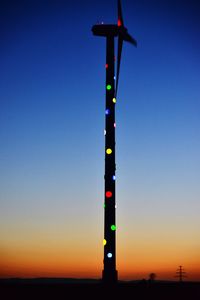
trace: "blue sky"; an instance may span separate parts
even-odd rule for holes
[[[17,2],[7,1],[1,4],[0,85],[0,216],[2,248],[5,252],[11,248],[13,236],[18,236],[20,241],[22,227],[37,238],[36,230],[48,232],[54,227],[62,231],[65,225],[79,240],[81,235],[92,241],[93,250],[98,253],[97,257],[102,260],[103,217],[104,131],[105,89],[105,39],[92,36],[91,28],[96,22],[115,23],[117,19],[117,8],[116,1],[21,1]],[[199,24],[200,6],[197,1],[138,1],[124,0],[122,4],[125,25],[138,42],[138,49],[124,43],[116,111],[116,121],[117,197],[118,207],[117,214],[119,230],[118,237],[120,246],[119,253],[120,268],[125,275],[126,266],[122,257],[126,256],[127,261],[132,259],[130,249],[147,237],[146,229],[149,228],[155,248],[160,244],[165,232],[169,241],[174,238],[177,242],[177,249],[183,249],[182,261],[192,269],[194,264],[200,267],[200,258],[198,254],[200,247],[199,224],[199,209],[200,143],[199,139],[200,123],[200,90],[199,86],[200,78],[200,28]],[[193,253],[192,262],[184,256],[186,252]],[[182,244],[183,238],[188,241],[187,245]],[[150,260],[151,253],[145,256]],[[74,246],[72,237],[70,244]],[[126,243],[129,251],[122,243]]]

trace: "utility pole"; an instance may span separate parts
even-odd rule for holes
[[[182,282],[183,280],[184,277],[185,279],[186,275],[185,276],[186,272],[184,272],[184,270],[182,266],[179,266],[179,267],[176,272],[176,274],[178,275],[174,276],[179,278],[179,282]]]

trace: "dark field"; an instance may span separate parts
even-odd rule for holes
[[[200,300],[200,282],[185,282],[181,283],[175,282],[163,282],[159,281],[151,283],[142,281],[124,282],[120,282],[114,286],[104,286],[99,280],[84,280],[62,279],[35,279],[27,280],[14,279],[10,280],[0,280],[0,299],[5,300],[10,299],[14,300],[23,299],[66,299],[129,299],[141,300],[144,299],[163,300],[167,299],[172,300],[174,299],[179,300],[185,299],[192,300]]]

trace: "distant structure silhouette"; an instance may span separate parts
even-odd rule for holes
[[[117,282],[116,257],[116,215],[115,211],[116,207],[115,196],[115,182],[116,178],[115,173],[116,169],[115,160],[115,129],[116,125],[115,120],[115,108],[117,93],[119,77],[120,65],[123,41],[127,41],[135,46],[137,46],[136,40],[129,35],[124,25],[120,0],[118,0],[118,20],[117,24],[103,24],[103,23],[92,26],[92,31],[95,36],[99,36],[106,37],[106,95],[105,124],[105,177],[104,175],[105,183],[104,208],[104,266],[102,274],[103,283],[113,283]],[[116,83],[115,80],[115,75],[114,68],[115,64],[114,41],[114,37],[118,37],[118,53],[117,62]]]
[[[179,266],[179,267],[176,272],[176,274],[178,275],[174,276],[179,278],[179,282],[182,282],[183,280],[184,277],[185,279],[186,275],[185,276],[186,272],[184,272],[184,270],[182,266]]]
[[[156,278],[156,274],[154,273],[150,273],[149,276],[149,282],[154,282]]]

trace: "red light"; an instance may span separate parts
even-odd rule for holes
[[[106,70],[108,68],[108,64],[106,64],[105,66]]]
[[[119,27],[122,26],[122,23],[120,19],[118,19],[118,25]]]
[[[106,193],[106,197],[108,198],[112,197],[112,192],[108,191]]]

